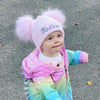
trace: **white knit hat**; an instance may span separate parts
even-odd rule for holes
[[[31,40],[33,41],[36,47],[36,48],[40,49],[40,47],[47,36],[51,33],[55,31],[61,31],[64,37],[64,33],[63,29],[64,23],[66,19],[63,13],[59,10],[55,9],[56,10],[50,10],[43,12],[41,16],[39,16],[35,19],[34,19],[30,16],[23,16],[19,18],[18,19],[16,22],[16,33],[18,37],[22,40],[26,41]]]

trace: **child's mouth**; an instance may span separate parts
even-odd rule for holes
[[[55,48],[62,46],[62,44],[59,45],[52,47]]]

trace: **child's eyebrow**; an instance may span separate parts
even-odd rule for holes
[[[52,37],[54,35],[48,35],[48,37]]]

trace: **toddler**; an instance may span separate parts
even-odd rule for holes
[[[73,100],[72,93],[72,91],[69,78],[68,70],[68,66],[83,63],[87,63],[88,61],[88,54],[85,52],[79,50],[77,51],[73,51],[65,49],[64,40],[65,33],[64,32],[63,27],[64,29],[64,24],[66,20],[66,18],[64,14],[61,10],[57,9],[52,10],[48,9],[50,10],[45,11],[39,16],[35,19],[28,15],[26,16],[19,17],[16,22],[16,33],[18,37],[20,40],[29,41],[29,40],[33,42],[37,48],[34,50],[25,58],[24,59],[22,63],[22,67],[25,79],[26,79],[25,84],[25,93],[27,97],[27,100]]]

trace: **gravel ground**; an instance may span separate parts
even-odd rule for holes
[[[35,15],[33,16],[36,17],[42,11],[48,8],[58,8],[64,11],[66,15],[67,19],[65,31],[66,35],[65,40],[66,47],[67,49],[76,50],[81,50],[85,51],[89,53],[89,63],[87,64],[82,64],[74,66],[70,66],[69,70],[70,74],[71,82],[73,90],[73,96],[74,100],[100,100],[100,1],[98,0],[86,0],[88,1],[82,0],[38,0],[38,2],[35,0],[0,0],[0,78],[1,76],[0,83],[0,100],[26,100],[24,95],[23,88],[24,87],[23,83],[24,79],[22,73],[21,67],[21,63],[24,57],[25,57],[36,47],[31,43],[30,42],[26,43],[22,42],[17,39],[15,35],[15,22],[18,17],[27,14]],[[89,81],[93,82],[92,83],[91,85],[86,84],[88,80]],[[74,24],[78,23],[81,25],[76,25]]]

